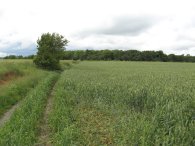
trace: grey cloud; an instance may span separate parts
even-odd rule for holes
[[[12,55],[25,55],[23,56],[31,55],[36,53],[36,46],[35,44],[31,44],[28,48],[24,48],[20,47],[22,46],[22,43],[21,42],[17,42],[15,43],[3,48],[0,48],[0,52],[5,54]]]
[[[178,51],[188,51],[190,47],[191,48],[193,46],[188,45],[190,46],[186,45],[183,45],[185,46],[179,46],[175,48],[173,48],[173,50]]]
[[[102,26],[101,28],[96,28],[98,29],[84,31],[80,33],[79,34],[80,37],[86,37],[90,35],[120,35],[134,36],[139,35],[139,34],[144,32],[148,29],[150,28],[158,22],[158,20],[156,17],[148,16],[121,16],[123,17],[118,17],[113,19],[112,24],[111,26],[107,27]]]
[[[176,38],[176,43],[173,47],[174,50],[179,51],[186,51],[195,46],[195,38],[192,38],[192,36],[188,36],[185,34],[181,35],[178,35]]]
[[[193,42],[187,42],[183,41],[185,42],[178,43],[173,46],[172,45],[172,50],[177,51],[175,52],[185,51],[189,51],[189,49],[194,47],[195,45],[195,43]]]
[[[146,30],[151,27],[154,23],[154,19],[150,17],[145,16],[147,17],[141,16],[143,17],[121,17],[116,19],[111,27],[106,29],[100,30],[101,35],[102,34],[115,35],[137,35],[142,32]]]

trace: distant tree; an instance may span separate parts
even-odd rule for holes
[[[37,40],[37,47],[38,51],[36,56],[34,59],[34,63],[39,67],[46,69],[52,70],[56,70],[60,69],[60,65],[59,62],[62,57],[63,53],[68,42],[69,41],[62,36],[57,33],[51,33],[53,34],[47,33],[43,33],[45,34],[42,34],[41,38]]]
[[[190,56],[189,54],[185,56],[183,55],[178,55],[172,54],[168,55],[164,54],[162,50],[156,51],[147,51],[129,50],[74,50],[71,51],[64,51],[63,58],[63,59],[80,60],[111,60],[130,61],[154,61],[173,62],[195,62],[195,56]]]
[[[17,59],[17,56],[15,55],[11,55],[4,57],[4,59]]]
[[[36,56],[34,55],[30,55],[25,57],[27,59],[32,59]]]
[[[25,58],[21,55],[20,55],[16,57],[18,58],[16,59],[23,59]]]

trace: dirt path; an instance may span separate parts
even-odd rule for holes
[[[40,127],[40,131],[38,141],[38,143],[34,145],[37,146],[51,146],[51,143],[49,137],[50,132],[48,120],[49,114],[51,112],[53,103],[53,93],[56,81],[53,86],[49,95],[48,98],[44,114],[43,115],[43,120],[41,122]]]
[[[10,109],[6,112],[4,114],[0,119],[0,127],[4,125],[10,118],[14,111],[19,107],[20,103],[21,102],[18,103],[11,107],[11,109]]]

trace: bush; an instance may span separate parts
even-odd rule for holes
[[[37,44],[38,44],[37,48],[38,50],[37,55],[34,60],[34,62],[37,66],[45,69],[54,70],[59,70],[60,68],[60,64],[59,62],[62,55],[68,42],[68,40],[66,39],[61,35],[55,33],[49,34],[51,33],[44,33],[46,34],[42,34],[41,38],[37,40]]]

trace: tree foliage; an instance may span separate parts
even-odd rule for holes
[[[66,44],[67,46],[68,40],[63,37],[64,36],[57,34],[59,33],[51,33],[53,34],[48,33],[44,33],[37,41],[37,47],[38,51],[36,57],[34,58],[34,62],[37,66],[45,69],[54,70],[60,69],[60,65],[59,62],[65,49]]]
[[[87,50],[77,50],[75,51],[65,51],[63,57],[63,59],[68,60],[72,60],[70,59],[77,60],[111,60],[130,61],[153,61],[172,62],[195,62],[195,56],[185,55],[176,55],[172,54],[168,55],[164,54],[163,51],[147,51],[129,50]]]

